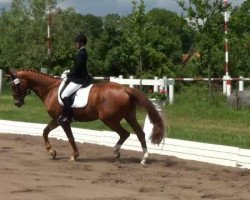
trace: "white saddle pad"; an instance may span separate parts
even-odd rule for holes
[[[81,88],[76,92],[74,101],[71,107],[78,108],[85,107],[87,105],[88,101],[89,94],[91,87],[92,89],[93,84],[89,85],[89,86],[85,88]],[[62,104],[63,106],[63,103],[60,96],[61,90],[65,83],[65,81],[62,81],[59,87],[58,94],[58,100],[61,106]]]

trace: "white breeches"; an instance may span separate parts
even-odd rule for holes
[[[66,87],[62,93],[61,96],[62,99],[66,97],[68,97],[75,92],[80,88],[81,88],[82,84],[75,84],[77,83],[70,82]]]

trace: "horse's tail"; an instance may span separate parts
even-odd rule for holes
[[[129,96],[134,98],[136,101],[138,103],[145,108],[149,116],[149,118],[151,122],[153,125],[153,129],[152,133],[150,137],[152,143],[155,144],[159,144],[162,140],[164,136],[165,130],[164,123],[159,113],[156,109],[155,107],[144,94],[140,91],[136,89],[126,87],[126,91],[129,95]]]

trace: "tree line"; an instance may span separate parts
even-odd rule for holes
[[[180,15],[165,9],[156,8],[146,12],[144,0],[131,0],[132,13],[126,16],[111,13],[101,17],[89,14],[85,15],[78,13],[72,8],[63,10],[57,7],[58,0],[13,0],[10,9],[0,11],[0,68],[31,68],[40,70],[40,68],[47,67],[51,73],[59,74],[64,70],[72,67],[74,61],[75,51],[73,41],[74,37],[81,32],[85,34],[88,38],[87,48],[89,56],[88,69],[95,76],[116,76],[121,74],[125,76],[132,75],[149,78],[154,76],[183,77],[194,77],[201,76],[222,77],[224,73],[224,33],[223,2],[219,0],[212,1],[208,0],[189,0],[188,4],[181,0],[175,0],[184,9],[184,14]],[[229,5],[230,15],[229,32],[228,37],[230,48],[229,58],[230,62],[230,75],[250,77],[250,37],[249,33],[250,25],[250,0],[246,0],[238,7]],[[47,24],[50,11],[52,15],[52,24],[51,28],[52,48],[51,54],[47,54]]]

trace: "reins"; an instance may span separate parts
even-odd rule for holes
[[[59,86],[61,84],[59,83],[55,83],[57,84],[53,84],[50,88],[49,86],[49,89],[48,89],[43,93],[46,94],[51,90]]]

